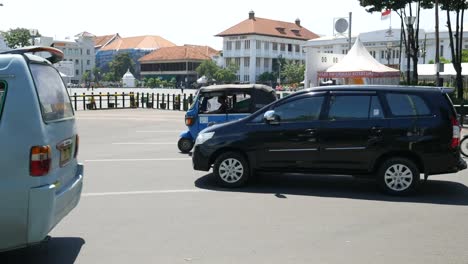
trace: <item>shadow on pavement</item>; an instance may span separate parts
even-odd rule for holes
[[[60,237],[58,238],[51,238],[50,241],[37,245],[26,248],[19,249],[7,252],[0,253],[0,263],[5,264],[21,263],[54,264],[70,264],[74,263],[79,254],[81,248],[85,242],[82,238],[68,237]]]
[[[421,203],[451,205],[468,206],[468,187],[460,183],[456,182],[433,180],[422,182],[418,190],[415,194],[409,196],[399,197],[392,196],[381,193],[375,181],[371,180],[359,179],[349,176],[326,176],[295,174],[261,174],[255,179],[250,181],[248,186],[241,188],[236,188],[232,189],[219,187],[214,176],[210,173],[200,178],[195,181],[195,186],[202,189],[229,192],[260,193],[270,193],[278,198],[287,199],[287,195],[313,196],[383,201],[396,202]]]

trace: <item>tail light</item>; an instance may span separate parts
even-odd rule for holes
[[[456,117],[451,117],[452,131],[452,133],[451,148],[456,148],[458,147],[460,143],[461,133],[461,128],[459,123]]]
[[[80,136],[76,135],[75,143],[74,158],[77,158],[79,147],[79,137]]]
[[[185,122],[186,126],[192,126],[194,123],[194,117],[192,117],[186,116],[185,118]]]
[[[30,175],[34,177],[43,176],[49,173],[51,162],[51,150],[50,146],[34,146],[31,148],[30,159]]]

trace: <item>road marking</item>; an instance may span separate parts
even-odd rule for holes
[[[210,190],[198,189],[182,189],[180,190],[160,190],[140,191],[120,192],[110,192],[90,193],[84,193],[80,196],[86,197],[107,196],[114,196],[133,195],[154,194],[162,194],[183,193],[192,193],[207,192]]]
[[[157,158],[153,159],[103,159],[89,160],[85,160],[85,162],[115,162],[142,161],[180,161],[191,160],[191,158]]]
[[[122,142],[118,143],[111,143],[114,145],[176,145],[176,143],[172,142]]]
[[[182,131],[180,130],[175,130],[171,131],[135,131],[138,133],[179,133]]]

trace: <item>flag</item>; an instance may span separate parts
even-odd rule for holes
[[[385,9],[387,10],[383,10],[381,13],[381,20],[386,20],[384,19],[390,18],[391,13],[391,9]]]

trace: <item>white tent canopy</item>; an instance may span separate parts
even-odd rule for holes
[[[338,63],[329,68],[324,72],[318,72],[318,78],[400,78],[400,71],[389,67],[382,64],[373,58],[358,38],[357,39],[353,46],[346,56]]]

